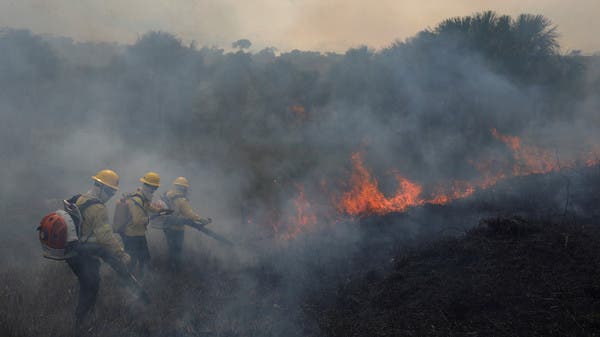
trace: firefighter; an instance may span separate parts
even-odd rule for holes
[[[73,198],[74,203],[78,206],[82,216],[79,254],[67,259],[67,263],[79,280],[79,297],[75,315],[75,326],[79,327],[96,302],[100,279],[99,272],[101,259],[108,263],[116,270],[124,269],[130,262],[130,257],[124,250],[122,245],[114,234],[111,226],[108,221],[108,216],[105,204],[115,193],[118,189],[119,177],[114,171],[105,169],[92,176],[94,183],[90,190],[85,194]]]
[[[142,186],[134,193],[125,195],[125,201],[129,214],[129,218],[122,232],[122,238],[126,252],[131,256],[132,260],[130,267],[132,271],[137,271],[138,276],[142,277],[150,261],[150,254],[148,248],[146,236],[146,232],[150,217],[154,213],[159,213],[162,209],[152,204],[153,193],[160,187],[160,176],[154,172],[147,172],[140,180]]]
[[[173,181],[172,188],[160,197],[166,204],[168,208],[173,210],[173,214],[165,218],[165,224],[164,233],[168,247],[169,257],[169,265],[173,271],[180,271],[182,266],[182,251],[184,236],[184,222],[191,221],[205,225],[211,222],[210,218],[201,218],[193,209],[190,205],[188,198],[188,194],[190,186],[188,180],[184,177],[178,177]]]

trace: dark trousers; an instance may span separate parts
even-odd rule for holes
[[[180,271],[182,267],[182,253],[184,237],[184,230],[175,230],[165,229],[164,232],[168,248],[169,259],[169,263],[170,267],[173,271]]]
[[[150,255],[147,243],[146,236],[127,236],[125,235],[121,238],[123,239],[124,247],[125,251],[130,255],[131,261],[130,270],[136,274],[140,277],[142,277],[150,261]]]
[[[77,255],[66,260],[71,269],[77,277],[79,282],[79,296],[78,303],[75,314],[76,322],[76,326],[81,325],[82,321],[91,310],[96,301],[99,288],[100,278],[99,274],[100,264],[100,260],[96,257],[85,255]]]

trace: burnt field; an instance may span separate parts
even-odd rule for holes
[[[130,44],[80,42],[61,37],[40,35],[25,29],[0,28],[0,57],[0,212],[0,336],[71,336],[78,290],[76,278],[65,263],[43,259],[35,230],[42,216],[62,206],[61,200],[90,189],[92,174],[106,168],[119,173],[119,194],[106,204],[111,218],[119,195],[135,191],[144,172],[158,172],[161,182],[155,198],[169,189],[173,179],[182,175],[190,181],[190,203],[200,216],[213,218],[210,228],[236,244],[231,249],[189,228],[185,230],[184,269],[178,275],[168,270],[164,233],[151,227],[147,233],[153,267],[141,281],[152,302],[148,306],[140,303],[107,265],[102,267],[101,289],[95,311],[82,333],[88,336],[248,336],[594,335],[597,326],[597,269],[600,216],[600,56],[560,49],[557,27],[543,15],[525,14],[512,17],[489,11],[449,19],[379,50],[361,45],[342,54],[269,48],[258,51],[240,46],[229,51],[216,46],[201,46],[165,31],[148,31]]]
[[[428,243],[419,248],[405,251],[391,260],[393,271],[387,274],[372,272],[341,287],[334,301],[324,305],[324,311],[316,317],[325,334],[333,336],[597,336],[600,328],[600,266],[599,222],[580,224],[568,223],[564,224],[531,222],[521,218],[495,218],[486,220],[460,238],[450,238]]]
[[[426,206],[403,213],[367,217],[335,226],[355,229],[357,236],[341,238],[334,227],[264,248],[275,237],[236,237],[237,248],[227,251],[199,234],[188,230],[186,245],[186,266],[180,274],[173,274],[167,267],[163,237],[159,231],[151,230],[149,236],[153,256],[152,271],[142,280],[153,302],[147,306],[137,301],[107,266],[103,267],[100,295],[93,317],[86,325],[86,335],[92,336],[483,336],[553,335],[558,336],[594,336],[599,328],[600,292],[600,220],[593,201],[598,196],[597,167],[572,178],[570,194],[565,194],[553,208],[541,209],[540,205],[551,205],[554,195],[565,189],[565,178],[558,174],[516,178],[464,200],[443,206]],[[71,334],[77,295],[76,279],[65,263],[45,260],[36,244],[27,244],[27,254],[16,254],[24,248],[12,246],[5,254],[5,265],[0,275],[0,335],[5,336],[67,336]],[[35,231],[19,231],[21,239],[35,243]],[[12,220],[26,227],[33,217],[17,217]],[[531,192],[530,184],[540,187],[536,193]],[[3,238],[3,244],[10,246],[12,241]]]

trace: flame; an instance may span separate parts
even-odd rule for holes
[[[545,174],[559,171],[566,167],[572,167],[576,166],[576,161],[568,159],[560,161],[558,157],[554,152],[532,145],[525,145],[519,137],[501,134],[497,129],[493,128],[490,131],[493,137],[504,143],[512,151],[512,158],[505,160],[495,160],[479,162],[469,162],[484,176],[476,184],[477,188],[485,189],[496,185],[499,181],[516,176],[524,176],[534,174]],[[586,166],[592,166],[598,163],[590,154],[589,158],[586,162]]]
[[[492,136],[506,144],[512,153],[512,157],[505,161],[499,160],[477,162],[469,161],[483,176],[473,181],[455,181],[438,187],[433,195],[427,198],[422,196],[423,186],[396,173],[398,187],[393,196],[387,197],[380,191],[377,181],[365,166],[360,152],[353,153],[351,159],[353,168],[350,178],[350,189],[342,195],[336,206],[339,212],[350,216],[381,215],[393,212],[404,212],[409,208],[427,204],[438,205],[444,205],[452,201],[469,197],[479,189],[486,189],[495,185],[500,181],[515,176],[524,176],[534,174],[544,174],[558,171],[566,167],[573,167],[577,164],[575,160],[563,160],[561,163],[553,152],[533,145],[525,145],[519,137],[502,134],[495,129],[490,129]],[[599,148],[589,152],[583,161],[584,165],[590,167],[600,164]]]
[[[271,219],[265,222],[270,225],[275,236],[282,242],[288,241],[296,237],[301,233],[315,230],[318,223],[334,224],[342,221],[348,216],[357,217],[405,212],[411,208],[426,205],[445,205],[453,201],[471,196],[478,190],[486,189],[509,177],[549,173],[578,165],[590,167],[600,165],[600,147],[592,148],[577,160],[564,160],[560,162],[554,152],[533,145],[525,144],[520,137],[502,134],[497,129],[490,129],[491,135],[506,145],[512,154],[507,158],[496,158],[486,161],[469,161],[480,173],[479,177],[470,181],[458,180],[442,183],[434,187],[425,188],[420,184],[407,178],[396,171],[392,171],[397,183],[396,189],[392,195],[387,196],[380,190],[378,181],[367,168],[363,159],[364,149],[351,154],[351,170],[347,190],[341,193],[332,194],[330,189],[336,184],[331,185],[323,178],[314,185],[319,194],[330,197],[329,201],[334,207],[319,208],[318,215],[313,206],[307,199],[304,186],[300,184],[295,185],[297,193],[292,203],[293,207],[287,211],[273,211],[266,215]],[[304,112],[303,108],[298,108],[299,113]]]
[[[406,178],[395,172],[395,177],[398,183],[394,196],[386,197],[379,189],[377,180],[375,179],[364,165],[361,153],[357,152],[352,154],[352,160],[353,168],[350,179],[351,189],[343,194],[337,205],[338,210],[343,213],[353,216],[358,216],[370,214],[374,214],[381,215],[393,212],[404,212],[409,208],[428,204],[443,205],[460,198],[466,198],[475,192],[475,187],[470,183],[462,181],[454,181],[449,188],[438,188],[438,191],[430,198],[424,198],[421,196],[423,189],[421,185]]]
[[[350,191],[344,193],[338,205],[338,209],[347,214],[355,216],[367,213],[382,214],[393,212],[400,212],[405,211],[408,207],[416,205],[421,202],[418,197],[422,190],[421,186],[412,182],[396,173],[396,179],[399,184],[395,195],[389,198],[385,197],[379,189],[377,180],[371,176],[370,172],[365,168],[361,154],[357,152],[352,155],[353,169],[350,180],[352,186]]]
[[[344,193],[337,206],[338,210],[343,213],[353,216],[358,216],[374,214],[381,215],[393,212],[405,212],[408,208],[419,206],[426,204],[439,205],[444,205],[454,200],[468,197],[474,193],[476,189],[473,184],[465,181],[455,181],[447,186],[438,186],[437,191],[429,198],[425,198],[421,196],[423,189],[421,185],[409,180],[396,172],[395,175],[398,185],[394,195],[390,197],[386,197],[379,189],[377,181],[365,167],[360,153],[357,152],[352,155],[352,160],[353,168],[350,180],[351,190]]]
[[[587,167],[591,167],[596,166],[600,164],[600,147],[596,147],[588,152],[584,160],[584,165]]]
[[[585,166],[590,167],[596,166],[596,165],[600,164],[600,159],[596,158],[587,158],[585,162]]]
[[[281,238],[285,240],[289,240],[295,237],[302,232],[311,230],[317,225],[317,217],[313,210],[310,202],[306,199],[304,191],[304,186],[300,184],[296,184],[296,186],[298,193],[293,202],[295,209],[295,214],[290,215],[288,219],[288,229],[286,233],[281,234]]]
[[[491,187],[495,185],[501,180],[507,178],[507,174],[505,172],[513,170],[510,167],[510,166],[497,160],[483,161],[479,162],[471,161],[468,162],[472,165],[482,174],[482,178],[475,183],[478,188],[485,189]]]
[[[560,170],[561,166],[555,154],[550,151],[534,146],[525,146],[521,144],[521,140],[519,137],[500,134],[494,127],[491,131],[493,136],[506,144],[513,151],[513,158],[515,162],[512,168],[512,176],[521,176],[533,174],[544,174]],[[563,163],[563,166],[573,164],[571,161]]]
[[[494,137],[500,140],[510,147],[514,152],[518,151],[521,147],[521,142],[519,138],[520,137],[513,136],[503,135],[498,132],[496,128],[492,128],[490,131]]]
[[[296,104],[297,105],[292,105],[287,108],[293,113],[293,114],[297,122],[305,122],[308,117],[307,111],[306,110],[304,106]]]
[[[476,191],[475,186],[471,183],[464,181],[454,181],[451,186],[449,191],[445,191],[438,189],[438,192],[430,199],[426,201],[426,203],[436,205],[444,205],[454,200],[459,199],[466,198],[471,195]]]

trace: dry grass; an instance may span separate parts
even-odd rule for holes
[[[173,274],[168,270],[164,256],[157,254],[153,260],[152,270],[142,281],[152,300],[151,304],[147,306],[136,300],[127,288],[122,287],[115,273],[103,264],[101,287],[98,301],[85,329],[85,336],[279,336],[283,330],[290,330],[296,311],[281,304],[277,285],[261,276],[268,271],[263,267],[248,267],[237,269],[224,266],[206,249],[194,256],[186,255],[186,268],[179,274]],[[8,263],[0,273],[0,335],[8,337],[27,336],[69,336],[72,332],[74,309],[77,301],[78,285],[75,277],[65,263],[46,260],[33,258],[27,263]]]

